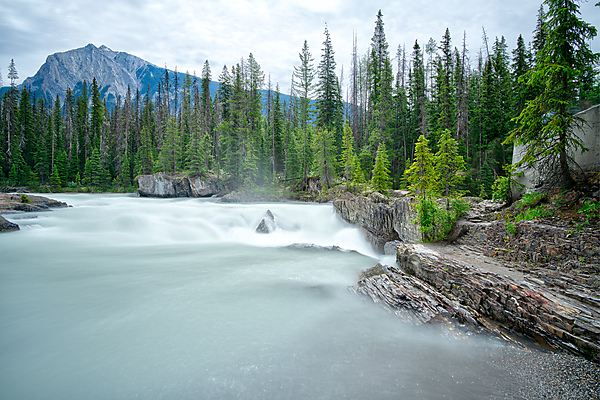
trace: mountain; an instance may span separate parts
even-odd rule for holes
[[[37,96],[43,96],[46,100],[53,101],[57,95],[63,101],[68,87],[77,95],[81,93],[84,80],[88,85],[88,91],[94,76],[97,81],[101,95],[109,105],[114,105],[118,97],[125,97],[129,87],[133,96],[138,89],[143,96],[150,86],[150,95],[154,97],[160,80],[166,70],[131,54],[114,51],[104,45],[97,47],[91,43],[84,47],[50,55],[34,76],[25,79],[19,88],[27,87]],[[210,88],[211,94],[215,94],[218,87],[217,82],[211,82]],[[178,77],[181,84],[186,74],[179,72]],[[170,77],[176,72],[169,71]]]
[[[26,78],[17,88],[27,87],[35,97],[41,96],[50,103],[54,101],[57,95],[63,101],[68,87],[78,96],[81,92],[84,80],[88,84],[88,93],[94,76],[98,84],[101,95],[106,101],[107,105],[111,107],[115,105],[118,97],[125,98],[129,86],[133,97],[138,89],[141,95],[145,95],[150,87],[150,96],[155,100],[159,83],[165,73],[165,69],[128,53],[114,51],[104,45],[97,47],[91,43],[84,47],[50,55],[34,76]],[[216,94],[218,87],[218,82],[211,81],[209,88],[212,96]],[[282,93],[279,100],[290,105],[290,96]],[[178,71],[178,78],[181,86],[186,74]],[[263,112],[266,105],[266,90],[263,90]],[[0,91],[0,96],[9,89],[4,86]],[[176,72],[169,70],[171,80]]]

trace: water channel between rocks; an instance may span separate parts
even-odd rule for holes
[[[125,195],[52,195],[74,206],[49,212],[6,215],[21,226],[21,231],[0,235],[0,399],[232,399],[331,399],[335,398],[372,399],[504,399],[520,385],[536,384],[515,376],[505,354],[521,354],[494,339],[475,335],[455,336],[445,326],[408,326],[376,304],[349,292],[348,286],[355,284],[361,271],[381,262],[393,262],[376,255],[359,231],[336,216],[331,205],[301,204],[223,204],[207,199],[151,199]],[[267,210],[271,210],[278,228],[268,235],[254,232]],[[349,251],[328,250],[332,245]]]

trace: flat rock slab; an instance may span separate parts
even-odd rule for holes
[[[21,198],[22,194],[4,193],[0,193],[0,213],[29,212],[33,212],[46,211],[52,208],[56,208],[69,207],[66,203],[40,196],[25,194],[30,203],[22,202]]]

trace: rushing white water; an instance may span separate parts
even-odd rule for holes
[[[379,261],[358,230],[338,219],[330,205],[300,204],[272,204],[230,205],[202,199],[147,199],[123,195],[53,195],[74,207],[42,213],[6,215],[21,226],[21,231],[0,235],[0,399],[327,399],[465,399],[504,398],[496,389],[509,372],[494,359],[502,346],[495,341],[471,337],[460,340],[448,335],[446,328],[406,325],[377,305],[352,294],[346,288],[356,283],[359,273]],[[268,208],[272,211],[280,228],[268,235],[253,232]],[[335,246],[354,251],[346,252],[288,246],[295,243]]]

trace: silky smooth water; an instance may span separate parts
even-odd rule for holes
[[[149,199],[126,195],[52,195],[74,207],[41,213],[6,215],[21,226],[20,232],[0,234],[0,399],[334,399],[467,399],[502,398],[498,388],[509,373],[495,358],[503,346],[492,339],[469,336],[458,338],[442,327],[407,325],[374,303],[351,293],[347,287],[355,284],[361,271],[381,261],[357,229],[337,218],[331,205],[301,204],[224,204],[205,199]],[[272,211],[280,228],[268,235],[253,232],[268,208]],[[336,245],[349,251],[328,250],[318,247]],[[317,245],[312,247],[289,246],[297,243]]]

